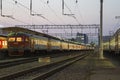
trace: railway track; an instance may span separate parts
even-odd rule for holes
[[[56,54],[52,54],[54,55],[45,55],[33,57],[25,58],[14,59],[10,60],[8,58],[7,62],[6,60],[1,61],[0,64],[0,69],[10,67],[21,64],[32,62],[37,61],[39,57],[44,57],[48,56],[52,58],[57,57],[63,56],[64,54],[58,54],[60,55]],[[70,54],[65,54],[65,55],[69,55]],[[72,55],[73,55],[73,54],[72,53]]]
[[[0,62],[0,69],[10,67],[17,65],[26,63],[36,61],[38,60],[38,57],[33,57],[31,58],[26,58],[18,60],[8,61],[6,61]]]
[[[20,71],[12,73],[6,75],[2,75],[0,76],[0,80],[9,80],[7,79],[12,80],[39,80],[44,79],[48,77],[62,69],[79,60],[82,59],[88,55],[89,54],[78,54],[80,55],[70,56],[67,58],[57,61],[55,61],[51,63],[40,66],[34,67]]]

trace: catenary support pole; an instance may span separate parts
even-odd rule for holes
[[[100,59],[103,59],[103,36],[102,38],[103,34],[103,0],[100,0],[100,46],[99,51],[100,57],[99,55]]]

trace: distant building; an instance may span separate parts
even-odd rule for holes
[[[76,39],[77,43],[78,42],[87,44],[88,42],[88,36],[86,34],[78,33],[77,32]]]

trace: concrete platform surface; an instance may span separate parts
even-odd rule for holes
[[[120,66],[117,66],[113,64],[110,60],[106,58],[102,59],[100,59],[97,53],[92,53],[94,54],[91,54],[86,58],[77,62],[61,71],[52,76],[45,80],[120,80]]]

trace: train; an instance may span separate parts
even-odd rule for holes
[[[0,36],[0,58],[5,57],[3,56],[7,55],[7,48],[8,50],[7,43],[7,36],[2,34]]]
[[[73,51],[82,50],[80,51],[85,50],[93,50],[94,48],[94,47],[90,45],[80,44],[81,43],[66,40],[51,36],[47,34],[41,33],[39,32],[26,29],[26,30],[30,32],[31,33],[23,32],[10,32],[8,35],[7,39],[8,51],[8,55],[11,56],[21,56],[28,55],[32,54],[39,53],[39,54],[43,52],[48,52],[63,51]]]
[[[105,52],[108,52],[114,54],[120,54],[120,27],[115,33],[112,37],[111,35],[111,39],[110,37],[109,41],[104,42],[103,44],[103,48]]]

